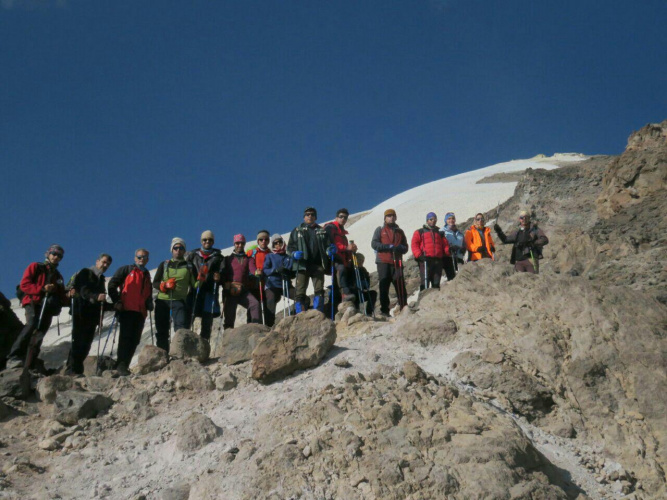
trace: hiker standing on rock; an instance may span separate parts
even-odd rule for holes
[[[336,278],[332,277],[332,286],[334,286],[335,307],[340,300],[345,301],[353,301],[355,298],[354,290],[355,286],[355,280],[354,269],[352,263],[352,254],[357,251],[357,244],[348,242],[347,236],[348,232],[345,228],[349,216],[349,212],[346,208],[342,208],[337,211],[335,221],[325,224],[324,228],[329,232],[329,237],[332,243],[336,247],[336,251],[333,255]]]
[[[365,256],[358,252],[356,255],[361,285],[361,292],[364,299],[364,303],[368,304],[368,313],[373,315],[378,294],[375,290],[370,290],[370,274],[364,266]]]
[[[469,253],[469,261],[476,261],[481,259],[488,258],[495,260],[494,256],[495,246],[491,234],[491,229],[485,226],[485,219],[483,213],[477,213],[474,219],[474,224],[465,232],[464,240]]]
[[[185,240],[177,237],[172,239],[171,247],[172,259],[161,262],[156,271],[153,281],[153,288],[159,291],[155,304],[156,345],[169,353],[171,328],[175,331],[190,327],[190,316],[187,304],[187,296],[196,283],[197,273],[193,265],[184,259],[186,249]]]
[[[444,265],[444,270],[448,281],[453,280],[457,273],[460,265],[464,264],[464,258],[466,249],[463,232],[462,234],[456,225],[456,218],[454,212],[450,212],[445,215],[445,225],[441,231],[443,235],[448,241],[452,257],[443,261]]]
[[[73,314],[72,342],[67,362],[65,375],[78,375],[83,374],[84,370],[83,362],[88,355],[95,335],[95,331],[99,323],[101,314],[110,307],[106,300],[106,290],[104,273],[112,263],[112,259],[110,255],[103,253],[98,258],[93,266],[82,269],[76,273],[72,287],[75,292],[75,305]]]
[[[324,312],[324,275],[329,272],[330,262],[327,252],[331,244],[328,232],[316,223],[317,217],[317,212],[315,208],[309,207],[304,210],[304,222],[292,230],[288,243],[287,252],[293,259],[293,270],[297,273],[296,280],[296,301],[295,308],[297,314],[306,310],[307,291],[309,280],[313,281],[314,295],[313,308]]]
[[[190,294],[191,318],[201,318],[201,324],[200,335],[203,339],[210,340],[211,332],[214,318],[220,316],[221,311],[218,296],[218,286],[221,282],[221,270],[224,264],[224,258],[219,250],[213,247],[215,240],[213,231],[207,230],[201,234],[201,248],[188,253],[185,258],[195,269],[197,276],[196,290]]]
[[[119,338],[116,369],[123,376],[129,375],[129,366],[140,341],[148,311],[152,311],[154,306],[152,296],[152,289],[150,273],[146,267],[149,259],[149,251],[143,248],[135,250],[134,264],[120,267],[114,274],[108,284],[108,293],[116,311],[119,325]]]
[[[407,240],[404,232],[396,223],[397,215],[394,209],[387,209],[384,213],[384,224],[376,229],[372,237],[371,246],[376,253],[376,261],[378,273],[380,302],[381,313],[388,316],[390,303],[389,294],[389,285],[393,283],[401,310],[407,303],[407,295],[402,266],[402,257],[408,250]]]
[[[271,246],[273,253],[265,257],[263,265],[263,274],[266,278],[265,287],[265,293],[267,308],[266,321],[266,326],[273,326],[275,319],[275,314],[278,303],[287,290],[288,298],[295,299],[295,290],[291,283],[291,278],[293,277],[292,264],[292,259],[286,254],[286,250],[283,238],[278,234],[274,234],[271,239]]]
[[[542,257],[542,248],[550,242],[544,232],[535,224],[531,224],[530,214],[524,210],[519,213],[519,228],[507,235],[502,230],[500,226],[496,223],[493,228],[501,241],[505,244],[512,243],[513,245],[510,263],[515,265],[515,271],[520,272],[539,273],[539,261]]]
[[[420,290],[431,287],[439,289],[443,266],[443,259],[451,259],[450,249],[446,238],[441,234],[440,229],[437,225],[437,215],[433,212],[429,212],[426,217],[426,222],[423,227],[415,231],[411,243],[411,248],[413,255],[419,264],[420,276]]]
[[[269,248],[270,236],[268,230],[263,229],[258,232],[257,237],[257,245],[250,248],[246,251],[247,256],[254,260],[256,269],[255,274],[255,278],[250,285],[250,292],[260,304],[260,310],[263,311],[263,322],[267,325],[273,325],[275,319],[271,314],[267,307],[266,298],[263,293],[260,293],[260,287],[264,286],[264,277],[262,273],[265,258],[272,253],[270,246]],[[249,309],[247,312],[247,321],[249,324],[252,320]]]
[[[234,328],[235,323],[237,306],[240,305],[249,310],[252,323],[260,323],[260,305],[258,300],[248,291],[256,271],[255,261],[246,255],[244,250],[246,239],[244,235],[238,233],[234,238],[234,251],[225,258],[225,264],[222,278],[225,297],[224,302],[224,329]]]
[[[0,371],[5,368],[6,359],[12,345],[25,325],[20,321],[12,309],[11,302],[0,291]]]
[[[64,255],[64,250],[61,246],[53,244],[46,252],[44,262],[34,262],[29,265],[24,273],[18,289],[18,295],[25,310],[26,324],[12,346],[7,361],[7,368],[15,368],[24,366],[28,369],[32,368],[35,361],[38,357],[43,339],[51,324],[53,317],[59,315],[61,310],[68,302],[68,297],[64,285],[63,278],[57,268]]]

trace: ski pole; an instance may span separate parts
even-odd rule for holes
[[[97,362],[96,373],[99,373],[101,356],[100,355],[100,349],[102,341],[101,340],[103,324],[103,304],[100,304],[100,316],[98,326],[98,339],[97,358]]]
[[[45,297],[42,305],[36,330],[38,331],[41,329],[41,325],[46,305],[48,299],[50,294],[47,292],[45,295]]]
[[[262,317],[262,324],[266,325],[265,321],[265,317],[263,299],[263,283],[260,277],[259,284],[260,304],[261,313]]]
[[[169,336],[169,340],[171,341],[173,326],[173,289],[170,289],[170,294],[169,292],[170,298],[170,323]]]
[[[152,345],[155,345],[153,328],[152,313],[152,311],[149,311],[149,319],[151,331],[151,337]]]
[[[200,289],[201,284],[198,281],[198,285],[196,290],[192,313],[191,318],[191,329],[194,325],[195,315]]]

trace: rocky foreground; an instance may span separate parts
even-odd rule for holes
[[[0,373],[1,498],[297,499],[566,498],[666,498],[667,380],[667,259],[665,251],[665,182],[667,178],[667,121],[632,134],[627,151],[618,158],[600,157],[552,171],[525,171],[514,197],[489,216],[508,229],[520,207],[532,206],[551,241],[538,276],[512,273],[508,247],[499,248],[498,261],[465,265],[453,282],[421,294],[398,317],[378,322],[342,307],[335,324],[314,311],[283,321],[272,330],[252,324],[239,327],[211,346],[183,330],[175,340],[171,359],[157,347],[145,346],[130,378],[109,371],[76,379],[56,375],[35,380],[36,395],[26,401],[14,398],[16,372]],[[408,285],[415,291],[414,265],[408,266]]]

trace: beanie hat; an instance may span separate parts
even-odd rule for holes
[[[186,245],[184,240],[183,239],[178,237],[175,237],[172,239],[170,251],[171,250],[173,250],[173,247],[178,244],[181,244],[186,250]]]
[[[259,239],[261,235],[265,235],[268,238],[270,235],[269,231],[262,229],[264,230],[260,230],[257,234],[257,239]]]
[[[365,260],[365,256],[361,253],[356,253],[356,256],[357,262],[359,266],[363,266]]]
[[[214,234],[211,230],[205,230],[201,235],[201,240],[208,239],[215,239]]]
[[[316,218],[317,216],[317,210],[313,207],[307,207],[304,211],[304,215],[308,212],[313,212]]]
[[[454,217],[455,219],[455,214],[452,212],[448,212],[445,216],[445,223],[450,217]]]
[[[437,220],[437,216],[434,212],[430,212],[426,215],[426,219],[427,221],[432,218],[436,218]]]
[[[384,217],[386,217],[392,215],[396,216],[397,215],[394,209],[386,209],[384,213]]]
[[[241,243],[246,243],[246,239],[244,235],[242,234],[238,234],[234,236],[233,242],[236,243],[243,242]]]
[[[271,242],[270,240],[271,246],[277,240],[282,240],[284,243],[284,241],[283,237],[279,234],[278,235],[277,233],[272,236],[271,237]]]
[[[57,252],[61,253],[64,257],[64,250],[61,246],[56,244],[52,244],[47,250],[45,255],[48,256],[50,252]]]

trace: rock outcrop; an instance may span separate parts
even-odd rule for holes
[[[309,368],[317,365],[333,345],[336,339],[336,328],[334,323],[328,319],[321,313],[315,310],[309,311],[284,319],[276,325],[266,337],[262,339],[252,354],[252,378],[264,382],[270,382],[290,374],[299,369]]]
[[[173,336],[170,345],[170,356],[178,358],[193,358],[202,363],[208,360],[210,352],[210,347],[209,342],[201,337],[193,331],[185,329],[179,329]]]
[[[247,361],[252,358],[252,352],[258,344],[269,332],[270,328],[264,325],[250,323],[231,329],[225,330],[221,338],[215,347],[212,357],[218,358],[219,362],[229,365],[233,365]]]

